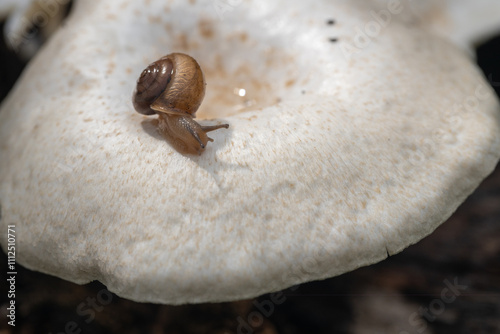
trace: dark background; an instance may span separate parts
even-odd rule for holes
[[[6,317],[7,287],[5,283],[5,270],[1,270],[0,319],[0,334],[19,333],[236,333],[239,327],[242,333],[399,333],[500,333],[500,167],[494,171],[452,217],[427,238],[380,263],[330,279],[304,284],[285,291],[285,302],[269,306],[270,295],[264,295],[257,299],[226,303],[176,306],[167,306],[132,302],[107,292],[102,284],[96,282],[81,286],[17,266],[16,293],[17,312],[15,328],[8,326]],[[500,95],[500,37],[492,39],[477,47],[478,63]],[[4,41],[0,39],[0,100],[6,95],[20,74],[24,65],[6,46]],[[7,256],[1,251],[2,267],[6,268]],[[450,295],[449,285],[457,285],[455,293]],[[259,306],[265,306],[264,311]]]

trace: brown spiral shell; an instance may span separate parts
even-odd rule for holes
[[[142,73],[138,80],[133,99],[134,106],[137,111],[142,114],[149,115],[160,112],[170,114],[188,114],[194,117],[197,110],[201,104],[205,94],[205,82],[203,74],[199,65],[193,58],[185,54],[179,53],[172,53],[150,64]]]
[[[132,98],[134,107],[137,112],[146,115],[159,114],[158,127],[160,131],[175,149],[182,153],[189,154],[200,154],[205,150],[207,143],[214,140],[208,136],[207,132],[229,127],[229,124],[207,125],[200,125],[194,120],[195,114],[201,104],[205,94],[205,80],[199,64],[190,56],[180,53],[172,53],[150,64],[140,75]]]

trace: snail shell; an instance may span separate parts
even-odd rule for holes
[[[212,126],[202,126],[193,120],[205,94],[205,82],[202,70],[196,60],[186,54],[178,53],[173,53],[159,59],[148,66],[139,77],[133,97],[133,105],[137,112],[146,115],[152,115],[156,113],[159,115],[159,129],[176,149],[182,153],[196,153],[201,154],[209,141],[214,141],[205,133],[221,128],[228,128],[229,124],[224,124]]]

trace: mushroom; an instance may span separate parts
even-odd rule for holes
[[[174,304],[224,301],[248,298],[308,281],[327,278],[383,260],[428,235],[449,216],[493,169],[500,158],[500,105],[484,78],[464,50],[423,27],[404,1],[396,10],[382,2],[350,1],[247,1],[230,4],[214,1],[133,2],[112,0],[104,2],[77,1],[67,22],[29,64],[18,84],[1,106],[0,118],[0,197],[2,230],[14,223],[17,229],[17,261],[23,266],[81,284],[97,279],[118,295],[132,300]],[[206,75],[206,95],[196,117],[231,125],[227,130],[213,132],[214,140],[201,155],[185,155],[175,150],[157,131],[157,121],[136,113],[130,99],[138,77],[145,65],[171,52],[184,52],[197,60]],[[390,15],[390,23],[382,26],[372,14]]]

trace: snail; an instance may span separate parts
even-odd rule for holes
[[[205,133],[222,128],[229,128],[228,124],[205,126],[199,124],[193,119],[205,95],[205,82],[202,70],[196,60],[188,55],[181,53],[171,53],[150,64],[142,73],[137,81],[137,85],[133,95],[133,105],[137,112],[147,115],[159,114],[159,130],[180,153],[201,154],[209,141],[214,141]]]

